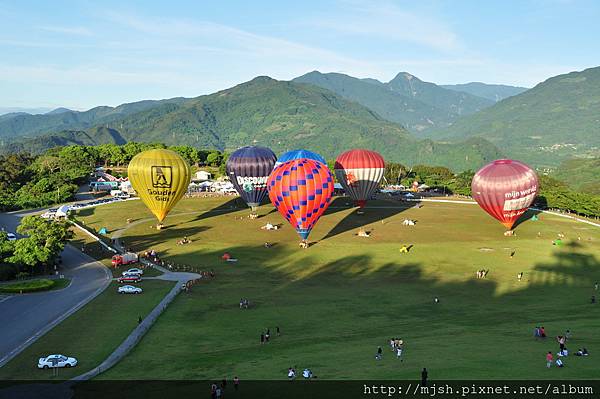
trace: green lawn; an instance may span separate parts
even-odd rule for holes
[[[109,379],[207,379],[239,376],[243,379],[284,379],[289,366],[309,367],[322,379],[362,379],[417,378],[422,367],[430,369],[430,378],[526,379],[597,378],[600,367],[600,305],[589,304],[595,281],[600,281],[600,229],[543,213],[537,222],[528,221],[517,227],[517,237],[503,237],[503,227],[475,205],[425,203],[421,209],[406,208],[394,201],[375,201],[361,217],[346,206],[346,199],[337,199],[310,235],[313,244],[307,251],[297,248],[298,236],[271,206],[262,206],[259,220],[244,219],[249,210],[232,208],[234,199],[184,199],[165,221],[166,230],[154,231],[150,213],[136,201],[96,208],[81,216],[88,225],[113,229],[125,228],[127,216],[136,220],[123,234],[128,246],[138,251],[154,248],[171,261],[215,270],[216,278],[193,288],[191,293],[180,295],[131,354],[101,377]],[[568,349],[586,346],[592,355],[586,358],[568,357],[565,369],[545,369],[545,352],[559,350],[553,338],[537,342],[532,337],[535,325],[544,325],[551,338],[569,329],[574,333]],[[389,337],[401,336],[406,343],[403,363],[394,358],[387,345]],[[269,327],[272,333],[278,325],[284,333],[265,346],[259,344],[260,333]],[[284,226],[281,230],[269,232],[259,229],[266,221]],[[254,305],[250,310],[238,309],[239,298],[249,298]],[[226,264],[219,257],[227,250],[240,261]],[[559,232],[565,234],[565,245],[557,247],[550,244]],[[487,280],[475,280],[477,269],[490,269]],[[371,238],[360,238],[355,235],[361,225],[371,232]],[[378,344],[384,348],[384,359],[378,362],[373,359]],[[193,243],[179,247],[175,241],[187,235]],[[405,218],[418,220],[414,228],[400,225]],[[401,244],[413,245],[409,254],[399,254]],[[265,240],[275,244],[270,250],[263,247]],[[525,272],[523,282],[516,281],[518,272]],[[440,297],[440,304],[432,303],[435,296]]]
[[[101,294],[91,302],[61,323],[26,349],[6,365],[0,369],[0,380],[13,379],[54,379],[52,370],[41,370],[37,369],[38,358],[49,354],[58,353],[78,358],[79,363],[77,367],[70,369],[63,369],[59,371],[58,379],[67,379],[80,374],[97,366],[122,342],[137,325],[139,316],[145,317],[160,301],[173,286],[173,283],[159,280],[146,280],[139,284],[145,291],[140,295],[121,295],[117,293],[118,284],[113,283]]]

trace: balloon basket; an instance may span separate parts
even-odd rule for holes
[[[307,249],[309,246],[309,244],[306,240],[302,240],[299,244],[300,248],[305,249]]]
[[[162,230],[164,226],[162,223],[158,223],[156,226],[156,230]]]
[[[252,220],[256,219],[260,216],[258,214],[253,212],[253,214],[252,212],[249,216],[249,218]]]

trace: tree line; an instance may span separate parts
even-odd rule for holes
[[[0,211],[8,211],[22,209],[43,207],[72,200],[79,186],[86,183],[89,175],[97,165],[108,167],[119,167],[127,165],[134,156],[143,151],[155,148],[168,148],[178,153],[191,165],[206,165],[220,168],[223,174],[228,154],[214,150],[200,150],[190,146],[174,146],[168,147],[160,143],[139,143],[131,142],[123,145],[109,144],[94,146],[73,145],[69,146],[52,148],[40,155],[35,156],[27,153],[13,153],[0,156]]]
[[[215,150],[204,150],[185,145],[175,146],[167,146],[161,143],[144,143],[130,142],[124,145],[108,144],[93,146],[75,145],[53,148],[38,156],[22,153],[0,155],[0,211],[42,207],[71,200],[80,185],[85,183],[95,166],[114,167],[125,167],[133,157],[143,151],[155,148],[168,148],[178,153],[191,165],[219,167],[220,173],[224,174],[228,153]],[[386,164],[383,183],[409,186],[415,181],[425,184],[439,193],[453,195],[470,195],[470,185],[474,172],[470,170],[456,173],[448,168],[439,166],[417,165],[411,167],[398,163],[390,162]],[[575,191],[562,182],[545,175],[540,175],[540,192],[536,204],[541,207],[561,210],[591,217],[600,217],[600,196]],[[328,165],[333,172],[334,161],[329,161]]]

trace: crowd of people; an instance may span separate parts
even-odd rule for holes
[[[564,360],[563,359],[569,356],[569,351],[566,346],[567,342],[572,338],[572,334],[570,330],[566,330],[564,335],[558,335],[555,339],[558,344],[559,348],[555,358],[552,351],[548,351],[546,355],[546,367],[551,368],[553,364],[556,366],[561,368],[565,366]],[[545,330],[543,326],[537,327],[535,329],[534,335],[536,339],[541,338],[546,338],[546,334]],[[576,356],[589,356],[589,353],[586,347],[582,347],[577,350],[574,354]]]
[[[477,279],[484,279],[486,278],[488,273],[489,273],[489,269],[487,270],[481,269],[483,270],[478,270],[476,273]]]

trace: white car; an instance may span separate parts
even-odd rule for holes
[[[7,239],[10,241],[16,241],[17,239],[16,235],[13,233],[9,233],[11,232],[7,233]]]
[[[77,359],[59,354],[53,354],[46,357],[39,358],[38,364],[38,368],[42,369],[55,368],[60,368],[64,367],[68,368],[73,367],[77,365]]]
[[[143,270],[142,270],[138,268],[132,268],[128,270],[123,272],[122,275],[124,276],[139,275],[143,275]]]
[[[42,218],[47,219],[52,219],[56,217],[56,212],[52,212],[48,211],[40,215]]]
[[[118,293],[125,294],[138,294],[142,293],[142,289],[141,288],[129,285],[124,285],[126,286],[120,286],[118,289]]]

